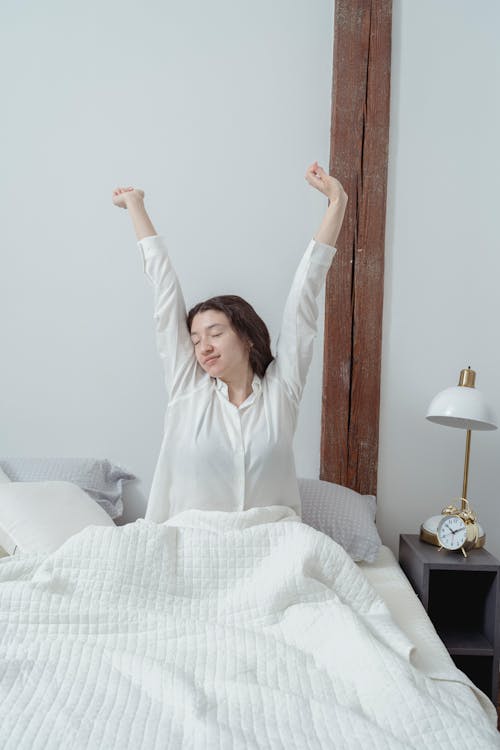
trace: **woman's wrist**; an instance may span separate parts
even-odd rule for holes
[[[340,192],[337,190],[331,194],[327,194],[327,197],[330,203],[330,205],[333,204],[337,205],[342,204],[347,204],[347,195],[344,191]]]
[[[144,207],[144,200],[142,196],[136,193],[132,193],[125,198],[127,209],[131,209]]]
[[[154,236],[158,234],[152,223],[144,205],[144,201],[142,195],[131,195],[126,198],[126,205],[136,233],[137,238],[139,241],[149,236]]]

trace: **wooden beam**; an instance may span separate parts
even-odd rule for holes
[[[377,482],[378,443],[386,200],[390,98],[391,28],[392,0],[336,0],[335,9],[330,173],[341,181],[349,197],[344,223],[337,244],[337,256],[327,277],[325,297],[325,326],[320,478],[344,485],[364,494],[376,494]]]

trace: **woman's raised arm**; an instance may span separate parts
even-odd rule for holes
[[[330,176],[316,162],[306,170],[306,181],[328,197],[330,202],[320,228],[309,244],[297,268],[285,306],[281,327],[277,342],[275,360],[269,365],[268,372],[274,370],[297,406],[300,401],[312,357],[317,328],[318,306],[317,301],[336,251],[334,246],[340,230],[347,203],[347,196],[338,180]]]
[[[143,260],[145,275],[154,288],[154,313],[157,347],[163,365],[167,394],[169,401],[197,386],[201,376],[205,374],[198,365],[186,321],[187,314],[183,294],[176,274],[169,256],[164,238],[157,233],[144,207],[144,191],[132,188],[116,188],[113,192],[113,204],[119,207],[128,209],[133,223]]]
[[[148,215],[144,205],[144,191],[129,187],[118,187],[113,192],[113,204],[117,206],[128,210],[133,223],[138,242],[146,237],[156,235],[157,233]]]

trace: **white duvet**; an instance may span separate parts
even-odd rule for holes
[[[272,507],[233,513],[188,511],[161,525],[141,520],[123,527],[89,527],[49,555],[25,555],[0,561],[0,747],[4,750],[100,749],[255,748],[269,749],[400,748],[500,748],[493,707],[457,669],[437,681],[426,676],[409,664],[410,642],[394,624],[384,603],[343,549],[326,536],[301,523],[288,508]]]

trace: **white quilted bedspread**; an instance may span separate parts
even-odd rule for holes
[[[448,680],[432,680],[409,664],[410,643],[391,619],[384,603],[343,549],[326,536],[299,522],[290,509],[273,507],[234,513],[188,511],[161,525],[140,520],[123,527],[89,527],[49,555],[25,555],[0,561],[0,747],[4,750],[98,749],[237,748],[287,749],[348,748],[377,750],[439,748],[500,748],[493,709],[472,690],[461,672],[452,670]]]

